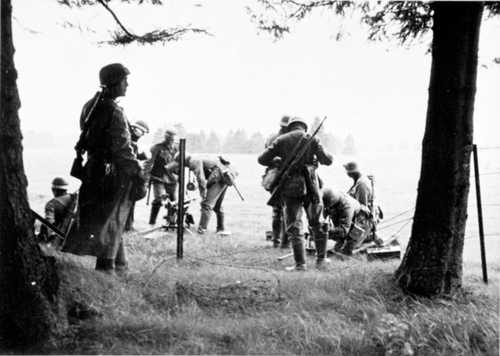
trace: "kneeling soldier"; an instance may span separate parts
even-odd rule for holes
[[[330,218],[333,225],[329,230],[329,238],[336,241],[334,251],[342,253],[346,255],[352,255],[353,249],[358,248],[366,239],[370,233],[372,225],[369,209],[347,194],[339,191],[326,188],[323,193],[324,216]]]

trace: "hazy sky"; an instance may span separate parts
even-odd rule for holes
[[[252,0],[170,0],[162,7],[111,4],[124,23],[138,33],[156,28],[187,24],[208,29],[215,36],[189,35],[179,42],[165,45],[116,47],[97,44],[110,38],[109,32],[117,28],[110,15],[100,6],[72,9],[57,5],[56,0],[13,0],[14,20],[15,59],[19,74],[18,83],[22,102],[21,117],[23,130],[51,131],[58,135],[78,137],[78,119],[82,105],[98,88],[98,70],[109,62],[123,62],[130,70],[128,94],[120,102],[130,120],[144,119],[154,128],[180,121],[190,130],[213,129],[222,132],[238,128],[267,133],[276,130],[280,116],[284,114],[299,115],[309,120],[316,116],[328,116],[327,129],[340,136],[353,133],[359,141],[372,144],[386,142],[420,144],[424,127],[431,55],[425,55],[425,45],[403,50],[393,44],[373,44],[366,41],[364,32],[356,25],[346,24],[350,34],[343,42],[335,42],[334,37],[338,20],[326,13],[317,15],[300,24],[283,40],[275,42],[266,34],[258,34],[245,9]],[[492,63],[492,57],[500,57],[500,21],[494,20],[483,25],[480,49],[480,63],[487,65],[479,67],[475,117],[475,141],[480,144],[498,144],[500,128],[500,66]],[[64,21],[69,21],[82,29],[65,28]]]

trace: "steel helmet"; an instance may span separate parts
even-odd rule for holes
[[[307,123],[302,118],[298,117],[291,117],[288,123],[288,127],[291,127],[292,125],[299,124],[303,125],[303,126],[307,132],[308,127]]]
[[[336,204],[340,201],[342,192],[341,194],[339,191],[335,191],[329,188],[325,188],[323,192],[323,204],[325,208],[325,209],[330,207]]]
[[[281,118],[280,122],[280,126],[283,127],[287,127],[289,123],[290,119],[290,117],[286,115],[285,115]]]
[[[52,189],[54,189],[67,190],[68,184],[66,180],[64,178],[60,177],[57,177],[52,180]]]
[[[149,128],[148,124],[144,121],[143,120],[139,120],[137,121],[130,126],[137,128],[141,130],[145,133],[149,133]]]
[[[101,68],[99,75],[99,79],[101,84],[109,87],[116,85],[123,79],[131,73],[126,67],[119,63],[112,63]]]
[[[173,129],[169,128],[165,130],[165,138],[170,137],[174,137],[176,135],[176,131]]]
[[[343,165],[347,173],[351,173],[358,172],[358,173],[360,172],[359,167],[357,163],[353,161],[352,161]]]

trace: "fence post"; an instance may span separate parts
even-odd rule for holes
[[[184,198],[185,192],[184,188],[185,178],[185,145],[186,141],[185,138],[181,138],[179,144],[179,177],[178,200],[178,204],[177,227],[177,259],[183,259],[183,245],[184,223]]]
[[[473,143],[473,151],[474,167],[475,179],[476,197],[478,213],[479,236],[480,242],[481,259],[483,279],[484,283],[488,283],[487,269],[485,249],[484,234],[481,197],[480,188],[478,157],[477,145]]]

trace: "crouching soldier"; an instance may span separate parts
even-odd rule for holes
[[[304,238],[302,218],[305,207],[309,224],[315,241],[317,256],[316,266],[321,269],[328,261],[326,258],[327,226],[322,217],[322,206],[319,191],[319,183],[316,171],[316,164],[330,165],[333,159],[331,155],[325,151],[318,138],[314,137],[298,164],[292,168],[286,181],[282,183],[282,188],[280,192],[280,199],[283,203],[286,227],[286,231],[291,241],[296,265],[287,269],[301,271],[306,269]],[[270,146],[259,156],[258,161],[261,165],[269,166],[273,164],[273,160],[278,157],[284,162],[289,161],[297,145],[305,144],[307,137],[307,125],[301,118],[294,117],[289,120],[288,128],[289,132],[280,136],[272,142]]]
[[[45,219],[59,229],[60,232],[66,233],[69,228],[70,219],[68,219],[72,213],[76,202],[76,194],[69,194],[67,191],[68,184],[66,180],[60,177],[55,177],[52,182],[52,192],[54,197],[45,205]],[[62,242],[56,233],[44,225],[42,225],[40,232],[40,238],[48,242],[54,243],[58,245]]]
[[[152,203],[149,224],[154,225],[162,205],[165,200],[175,201],[176,197],[177,183],[178,179],[177,175],[166,170],[166,165],[173,161],[178,151],[178,147],[175,143],[175,132],[172,130],[166,130],[163,142],[158,143],[151,148],[151,157],[145,164],[144,168],[146,173],[150,178],[153,189],[154,198]]]
[[[201,212],[200,219],[197,230],[199,234],[205,234],[211,217],[212,209],[216,215],[216,231],[218,235],[224,236],[231,235],[231,232],[225,229],[225,215],[223,207],[223,201],[228,187],[232,185],[237,174],[228,162],[221,157],[217,160],[201,159],[195,159],[190,156],[186,156],[185,161],[185,166],[195,174],[201,199]],[[178,172],[179,164],[179,156],[174,163],[167,165],[167,170],[171,172]]]
[[[370,215],[370,210],[349,195],[345,193],[327,188],[323,192],[324,216],[330,218],[333,225],[329,230],[329,238],[335,241],[334,251],[348,255],[352,255],[353,250],[359,247],[368,237],[372,229],[372,223]]]

